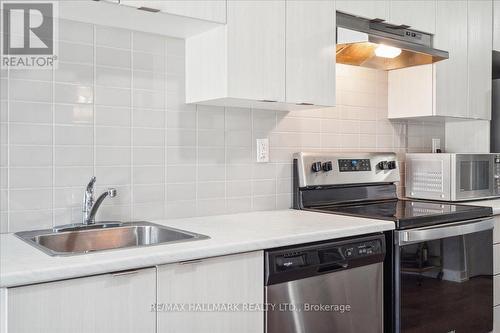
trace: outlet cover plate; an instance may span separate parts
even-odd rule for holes
[[[263,138],[261,139],[257,139],[256,142],[256,159],[257,163],[265,163],[269,162],[269,139],[267,138]]]

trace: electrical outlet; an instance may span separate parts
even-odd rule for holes
[[[257,139],[256,142],[256,159],[258,163],[264,163],[269,162],[269,140],[268,138],[264,138],[262,139]]]

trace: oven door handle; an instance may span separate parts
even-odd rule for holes
[[[437,226],[421,228],[418,229],[402,231],[398,233],[399,237],[399,245],[405,245],[427,241],[463,235],[484,231],[494,228],[494,221],[491,217],[486,219],[481,219],[464,221]]]

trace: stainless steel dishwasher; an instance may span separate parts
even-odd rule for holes
[[[385,254],[385,235],[378,234],[369,236],[276,249],[266,251],[265,263],[266,281],[265,294],[267,307],[266,316],[266,333],[357,333],[362,332],[383,333],[383,262]]]

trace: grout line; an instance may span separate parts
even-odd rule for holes
[[[134,201],[134,175],[133,177],[134,171],[134,134],[134,78],[134,40],[133,36],[135,31],[131,31],[129,36],[130,40],[130,52],[131,56],[130,67],[131,74],[130,87],[130,169],[129,167],[130,175],[130,219],[135,220]]]
[[[228,182],[227,177],[228,153],[227,155],[228,147],[228,140],[227,136],[228,130],[228,120],[227,113],[228,111],[226,107],[224,107],[224,209],[225,213],[227,213],[228,209],[227,187],[227,182]]]
[[[255,111],[252,107],[250,111],[251,115],[251,133],[252,131],[251,154],[252,156],[250,160],[251,173],[250,178],[250,199],[251,197],[250,204],[250,210],[254,210],[254,202],[253,195],[254,191],[253,176],[253,171],[254,167],[252,161],[255,160],[256,152],[256,150],[254,155],[254,151],[256,144],[256,139],[254,121]]]
[[[7,165],[6,169],[7,175],[7,210],[6,214],[7,218],[7,232],[11,231],[10,220],[10,193],[11,189],[10,182],[10,152],[11,149],[10,144],[10,111],[11,106],[10,93],[10,68],[7,68]]]
[[[93,69],[93,100],[92,107],[93,111],[92,118],[93,140],[92,144],[93,148],[92,156],[93,160],[92,167],[93,165],[93,174],[95,177],[96,173],[97,163],[96,159],[97,155],[96,150],[97,152],[97,147],[96,143],[97,133],[96,104],[95,102],[96,98],[96,85],[97,67],[96,63],[97,63],[96,59],[97,51],[96,43],[97,37],[97,29],[95,25],[93,25],[93,65],[92,63]]]
[[[195,105],[196,113],[195,121],[196,125],[195,137],[196,143],[196,147],[195,166],[196,164],[195,171],[195,216],[198,216],[198,206],[199,192],[198,194],[199,186],[199,134],[199,130],[198,132],[199,124],[199,111],[198,104]]]
[[[52,68],[52,93],[51,100],[52,98],[51,104],[52,122],[51,126],[52,130],[52,142],[51,146],[52,160],[52,167],[51,165],[52,173],[52,188],[51,193],[52,199],[51,206],[52,224],[53,228],[56,224],[55,207],[55,203],[56,167],[55,153],[56,141],[55,132],[56,128],[55,115],[55,85],[56,87],[55,77],[56,75],[54,65]],[[70,223],[72,222],[67,222]]]
[[[167,218],[168,214],[167,205],[168,200],[167,195],[167,175],[168,177],[167,171],[168,159],[167,155],[168,139],[167,133],[168,125],[167,112],[168,98],[168,94],[166,93],[168,84],[167,75],[168,56],[167,58],[168,50],[168,39],[163,39],[164,47],[164,52],[165,56],[164,61],[164,77],[163,81],[164,103],[164,131],[164,142],[162,150],[163,150],[163,167],[164,171],[163,175],[164,179],[163,186],[163,218]]]

